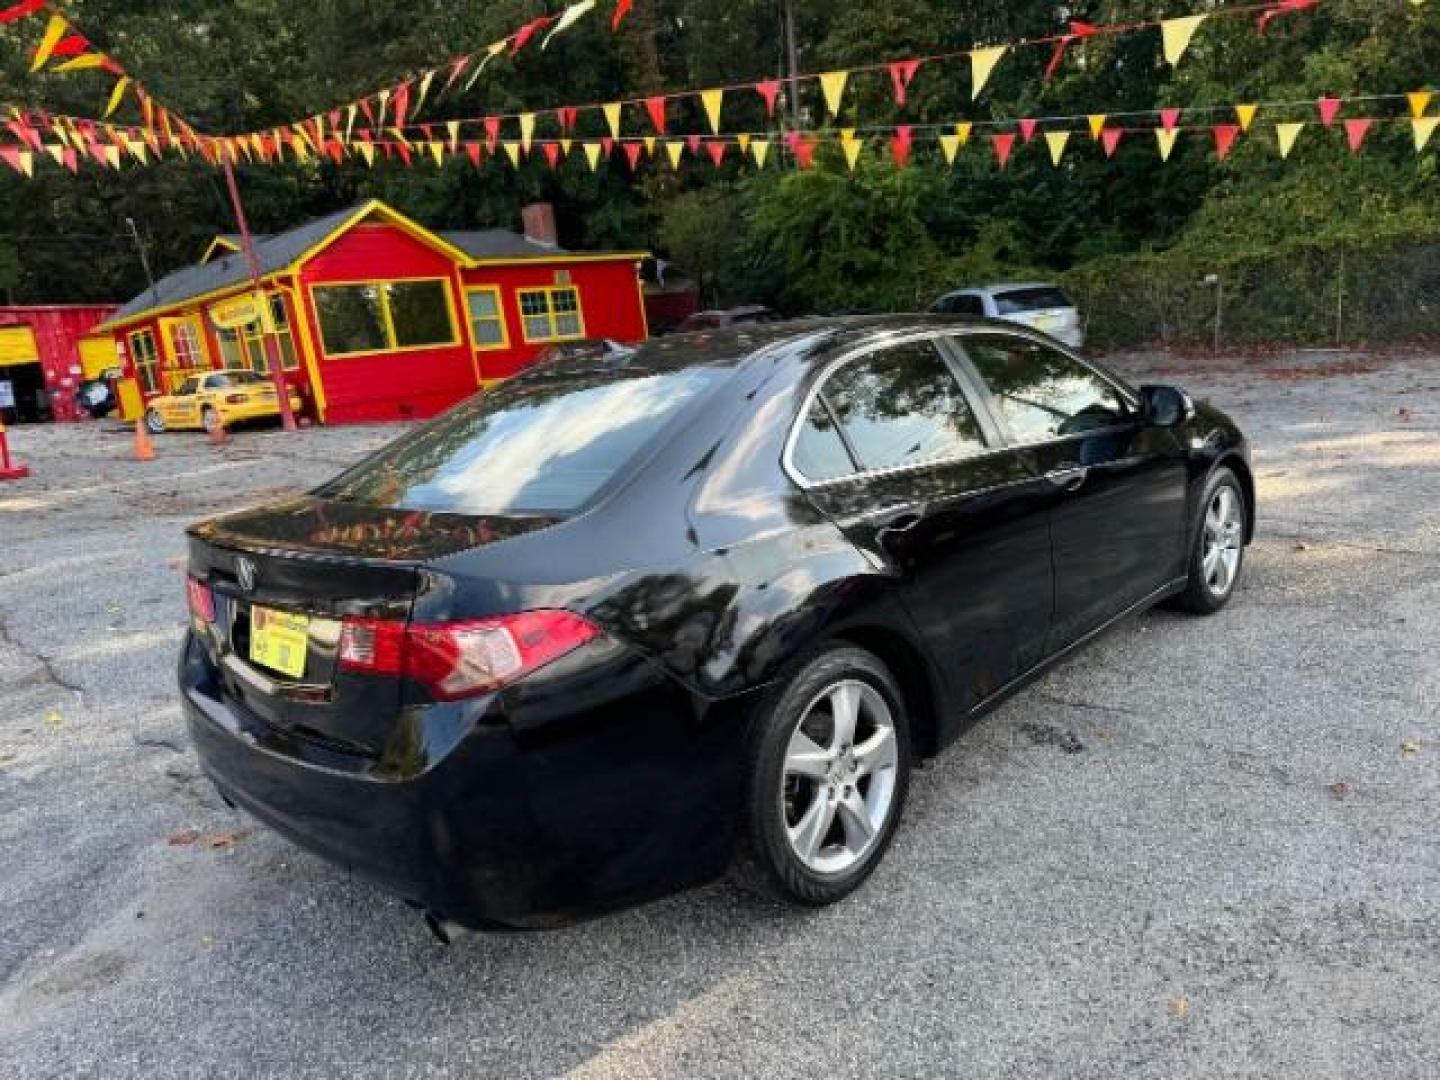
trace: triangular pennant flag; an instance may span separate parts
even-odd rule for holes
[[[1212,131],[1217,159],[1222,160],[1227,156],[1236,138],[1240,132],[1239,126],[1234,124],[1217,124],[1212,127]]]
[[[1275,123],[1275,132],[1279,154],[1282,159],[1288,157],[1301,130],[1305,126],[1303,122]]]
[[[473,166],[479,167],[481,160],[481,153],[482,147],[480,143],[476,141],[467,141],[464,145],[464,149],[467,156]]]
[[[637,171],[643,150],[643,145],[639,142],[631,142],[623,143],[622,147],[630,170],[632,174]]]
[[[1412,135],[1416,152],[1422,151],[1428,143],[1440,121],[1440,117],[1418,117],[1411,119]]]
[[[908,88],[922,62],[919,58],[889,63],[888,70],[891,78],[896,104],[903,107],[907,104],[907,96]]]
[[[679,140],[667,140],[665,143],[666,152],[673,169],[678,170],[680,165],[685,146],[684,142]]]
[[[711,140],[706,143],[706,150],[715,166],[719,167],[722,163],[728,143],[723,140]]]
[[[953,165],[960,146],[960,138],[956,135],[942,135],[938,136],[943,157],[947,165]]]
[[[511,140],[505,140],[501,144],[505,154],[512,166],[518,169],[521,157],[521,148],[518,142]]]
[[[768,116],[773,118],[775,113],[777,99],[782,85],[779,80],[772,79],[762,81],[755,84],[755,89],[765,101]]]
[[[693,156],[699,153],[701,142],[701,136],[698,134],[691,134],[686,136],[685,143],[688,149]]]
[[[1047,131],[1045,136],[1053,166],[1059,166],[1070,135],[1070,131]]]
[[[586,142],[582,143],[582,150],[586,161],[592,172],[597,171],[601,158],[602,149],[598,142]]]
[[[119,170],[121,166],[121,151],[119,146],[111,145],[103,146],[104,155],[106,164],[112,169]]]
[[[17,146],[0,146],[0,160],[2,160],[13,169],[18,172],[24,172],[21,166],[20,160],[20,156],[22,152]]]
[[[842,133],[841,142],[841,148],[849,169],[853,172],[858,162],[859,156],[863,148],[863,141],[855,138],[853,129],[847,129]]]
[[[653,96],[646,99],[645,106],[654,131],[659,134],[664,134],[666,126],[666,105],[667,99],[663,96]]]
[[[355,145],[357,149],[368,166],[373,166],[375,158],[375,148],[372,142],[362,141]]]
[[[810,169],[813,165],[816,142],[798,137],[790,141],[790,148],[796,160],[797,166],[801,169]]]
[[[1107,114],[1089,114],[1087,120],[1090,134],[1092,139],[1099,139],[1107,120]]]
[[[752,136],[748,133],[738,133],[735,137],[737,146],[742,156],[748,152],[750,145]]]
[[[0,24],[12,22],[28,17],[43,10],[46,5],[46,0],[22,0],[0,10]]]
[[[596,0],[580,0],[580,2],[573,4],[566,8],[542,42],[542,51],[548,48],[550,41],[557,35],[568,29],[596,7]]]
[[[483,121],[483,125],[487,138],[487,142],[492,153],[499,137],[501,122],[500,118],[495,116],[486,116]]]
[[[571,152],[572,144],[573,140],[569,137],[561,137],[559,143],[562,152],[567,155]]]
[[[633,0],[618,0],[615,10],[612,17],[612,32],[618,29],[619,25],[631,10],[633,5]]]
[[[912,129],[910,125],[898,125],[890,142],[890,148],[892,156],[897,166],[901,168],[907,167],[910,161],[912,146]]]
[[[573,132],[577,120],[578,110],[576,106],[563,106],[555,110],[558,121],[563,132],[568,133]]]
[[[1018,121],[1018,125],[1022,140],[1022,142],[1027,144],[1033,139],[1037,126],[1037,120],[1030,118],[1023,118]]]
[[[518,29],[510,38],[510,50],[512,58],[527,45],[537,32],[555,21],[556,16],[538,16]]]
[[[1341,100],[1333,97],[1322,97],[1316,102],[1322,124],[1327,128],[1331,127],[1341,106]]]
[[[644,136],[644,144],[647,155],[653,158],[655,155],[657,140],[654,135]]]
[[[549,168],[553,170],[558,167],[560,160],[561,149],[557,142],[550,141],[545,141],[541,146],[542,152]]]
[[[30,69],[32,73],[40,70],[50,58],[69,28],[69,24],[64,17],[58,14],[52,14],[32,59]]]
[[[130,83],[129,77],[122,77],[115,83],[102,116],[104,118],[108,118],[116,112],[122,101]]]
[[[109,59],[102,54],[92,52],[79,55],[56,66],[53,70],[57,72],[71,72],[105,67],[110,64]]]
[[[1237,120],[1242,132],[1248,132],[1258,111],[1258,104],[1236,104],[1234,108]]]
[[[1169,19],[1160,21],[1164,59],[1173,66],[1177,64],[1189,45],[1196,30],[1205,19],[1205,13]]]
[[[972,81],[972,100],[976,100],[988,81],[994,69],[1007,50],[1007,46],[1002,45],[972,50],[970,53]]]
[[[621,118],[622,104],[618,102],[603,104],[602,111],[612,136],[619,139],[621,131]]]
[[[472,57],[467,55],[459,57],[452,63],[449,75],[441,91],[441,96],[447,95],[471,61]]]
[[[1163,129],[1153,131],[1156,137],[1159,154],[1162,162],[1168,161],[1178,138],[1179,133],[1177,129]]]
[[[357,105],[351,104],[346,109],[343,141],[348,145],[351,141],[352,133],[357,114]]]
[[[713,89],[700,92],[701,101],[712,134],[719,133],[723,98],[723,89]]]
[[[1406,93],[1406,95],[1412,118],[1419,118],[1425,113],[1432,96],[1432,92],[1423,90]]]
[[[849,72],[842,70],[823,73],[819,77],[822,92],[829,115],[833,117],[839,114],[845,88],[848,82]]]
[[[384,123],[388,104],[392,95],[392,90],[388,88],[379,92],[376,96],[379,106],[376,124],[377,127],[382,127]]]
[[[750,150],[758,168],[764,168],[767,160],[770,143],[769,139],[754,139],[751,143]]]
[[[508,44],[508,39],[503,39],[492,43],[485,49],[486,55],[476,67],[462,88],[461,93],[466,94],[472,88],[487,65],[497,56],[504,52]]]
[[[443,165],[444,154],[445,146],[443,142],[437,141],[431,141],[427,143],[428,149],[436,165],[439,166]]]
[[[391,101],[393,109],[393,126],[402,130],[405,126],[409,112],[410,92],[410,82],[405,82],[396,87]]]
[[[963,146],[967,144],[970,138],[973,126],[970,121],[961,121],[954,124],[954,132],[959,141],[959,145]]]
[[[427,98],[436,73],[434,68],[425,73],[421,81],[418,95],[413,109],[412,116],[418,116],[422,110]]]
[[[48,144],[44,147],[58,165],[63,164],[65,146],[58,144]]]
[[[612,156],[616,140],[608,136],[602,136],[600,141],[603,154],[607,160]]]
[[[1014,132],[996,132],[991,135],[991,145],[1000,168],[1004,168],[1007,164],[1012,150],[1015,137]]]
[[[1356,118],[1343,121],[1348,147],[1351,153],[1359,151],[1363,143],[1372,121],[1367,118]]]
[[[523,113],[518,117],[521,140],[521,145],[524,151],[529,152],[533,138],[536,124],[536,115],[532,113]]]
[[[451,120],[446,122],[446,127],[449,138],[449,148],[452,153],[456,152],[458,146],[460,129],[460,121]]]
[[[1158,111],[1162,127],[1166,130],[1174,129],[1177,125],[1181,112],[1180,108],[1164,108]]]

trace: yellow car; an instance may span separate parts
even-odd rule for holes
[[[280,416],[279,403],[275,385],[268,377],[249,370],[226,370],[188,377],[173,393],[152,399],[144,415],[144,421],[151,434],[159,434],[168,430],[199,429],[210,431],[218,424],[229,426],[239,422]],[[289,391],[292,412],[299,413],[302,401],[292,386]]]

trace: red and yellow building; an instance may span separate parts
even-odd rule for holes
[[[439,232],[424,228],[379,201],[371,201],[286,232],[255,238],[265,302],[288,380],[300,390],[307,413],[320,422],[349,422],[431,416],[488,383],[514,375],[552,344],[589,337],[633,343],[648,336],[639,268],[644,252],[568,252],[556,246],[549,207],[527,207],[527,236],[501,229]],[[216,368],[267,370],[261,319],[227,329],[237,299],[253,293],[248,266],[235,237],[217,237],[199,264],[173,273],[116,311],[101,328],[113,335],[135,389],[121,398],[139,402],[170,391],[191,373]]]

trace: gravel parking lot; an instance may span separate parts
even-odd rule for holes
[[[1262,529],[1234,604],[1208,621],[1158,611],[1132,621],[1012,701],[919,775],[897,844],[871,882],[851,901],[816,914],[781,910],[722,885],[559,933],[477,936],[445,949],[410,909],[282,841],[218,802],[188,749],[172,684],[183,619],[182,526],[202,516],[316,482],[397,432],[385,427],[242,433],[221,449],[195,434],[160,437],[156,462],[132,462],[128,437],[91,423],[11,432],[35,477],[0,489],[0,1076],[599,1076],[1434,1077],[1440,1069],[1440,389],[1440,358],[1298,355],[1185,363],[1156,355],[1116,363],[1136,380],[1178,382],[1232,412],[1255,442]]]

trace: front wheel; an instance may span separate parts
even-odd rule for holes
[[[1187,587],[1177,599],[1178,607],[1196,614],[1210,614],[1222,608],[1232,596],[1243,567],[1247,513],[1245,494],[1236,476],[1229,468],[1221,467],[1213,474],[1206,487],[1202,504],[1202,519],[1190,553]]]
[[[894,835],[908,790],[911,742],[902,697],[889,671],[874,655],[855,647],[836,646],[821,653],[800,669],[758,719],[751,734],[743,848],[736,868],[741,882],[796,905],[820,906],[838,901],[858,887],[878,864]]]
[[[148,409],[144,416],[144,422],[149,432],[153,435],[157,435],[162,434],[165,430],[165,422],[159,413],[154,409]]]
[[[202,411],[201,418],[203,429],[208,433],[213,434],[218,428],[222,426],[222,422],[216,409],[212,406],[206,405]]]

